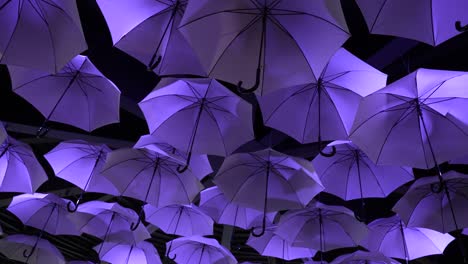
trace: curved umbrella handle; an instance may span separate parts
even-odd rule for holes
[[[155,63],[154,60],[154,56],[151,60],[150,63],[147,67],[147,71],[151,71],[150,72],[154,70],[154,69],[158,67],[162,59],[162,56],[159,55]]]
[[[251,229],[251,232],[252,236],[256,237],[260,237],[263,236],[266,230],[266,228],[264,224],[263,223],[262,228],[260,233],[256,233],[254,232],[254,228]]]
[[[141,222],[141,217],[139,217],[137,222],[136,225],[133,221],[131,224],[130,229],[131,231],[135,231],[137,229]]]
[[[172,247],[172,242],[169,246],[169,248],[167,250],[167,255],[166,253],[165,258],[166,258],[170,260],[175,261],[175,260],[177,256],[177,254],[174,254],[172,258],[171,256],[170,258],[169,253],[170,252]]]
[[[334,146],[332,146],[332,151],[329,153],[322,152],[324,151],[321,148],[319,152],[320,154],[321,155],[325,157],[331,157],[335,155],[336,153],[336,147]]]
[[[69,201],[67,204],[67,211],[71,213],[73,213],[77,211],[78,207],[78,201],[75,205],[72,201]],[[75,206],[71,207],[71,205],[72,204]]]
[[[465,32],[468,31],[468,24],[463,26],[461,25],[461,21],[456,21],[455,23],[455,27],[457,31],[461,32]]]
[[[256,80],[254,85],[250,88],[246,89],[247,88],[242,88],[243,81],[239,81],[237,85],[237,90],[239,93],[246,94],[252,93],[258,89],[260,84],[260,81],[261,69],[262,68],[258,67],[256,73]]]
[[[184,173],[188,168],[190,164],[192,153],[191,151],[190,151],[187,156],[187,160],[186,163],[182,168],[182,165],[179,165],[177,168],[177,172],[180,173]]]
[[[28,249],[25,249],[23,252],[23,257],[27,258],[28,260],[31,257],[36,249],[37,245],[34,245],[30,252],[31,253],[27,253]]]

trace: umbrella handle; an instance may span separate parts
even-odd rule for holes
[[[71,213],[73,213],[77,211],[78,207],[78,202],[75,204],[71,201],[70,200],[67,204],[67,211]],[[72,209],[71,204],[74,204],[74,205]]]
[[[258,67],[256,73],[256,80],[254,85],[250,88],[242,88],[243,81],[239,81],[237,85],[237,91],[242,94],[247,94],[252,93],[258,89],[260,84],[260,79],[261,69],[262,68]]]
[[[35,250],[37,245],[34,245],[33,248],[32,248],[30,253],[27,253],[28,249],[25,249],[23,252],[23,257],[27,258],[28,259],[32,256]]]
[[[457,31],[461,32],[465,32],[468,31],[468,24],[463,26],[461,25],[461,21],[456,21],[455,23],[455,27]]]
[[[319,146],[320,148],[319,152],[321,156],[327,157],[331,157],[335,155],[337,151],[335,146],[332,146],[332,151],[329,153],[322,152],[324,151],[321,148],[321,142],[319,142]]]
[[[254,228],[251,228],[251,232],[252,236],[256,237],[260,237],[263,236],[266,230],[266,229],[265,225],[262,225],[262,227],[261,232],[257,234],[257,233],[254,232]]]
[[[131,224],[130,229],[131,231],[135,231],[137,229],[141,222],[141,217],[140,215],[136,224],[133,222]]]
[[[187,156],[187,160],[185,165],[182,168],[182,165],[180,165],[177,167],[177,171],[178,173],[182,173],[186,171],[188,168],[190,164],[192,153],[191,151],[190,151]]]
[[[156,62],[153,63],[154,58],[153,57],[150,63],[147,67],[147,71],[151,72],[156,68],[158,67],[162,59],[162,57],[163,56],[159,55],[156,61]]]
[[[169,253],[170,252],[172,247],[172,242],[169,246],[169,248],[167,250],[167,254],[165,255],[165,259],[166,258],[173,261],[176,259],[177,254],[174,254],[172,258],[171,256],[170,258]]]

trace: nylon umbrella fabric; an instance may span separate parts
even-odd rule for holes
[[[99,256],[102,261],[106,261],[113,264],[162,264],[158,253],[154,246],[148,242],[142,241],[135,244],[127,244],[111,242],[107,242],[98,245],[93,249],[98,250],[98,248],[102,247]]]
[[[13,197],[12,201],[8,207],[7,210],[14,214],[26,225],[34,227],[41,230],[41,234],[44,231],[54,235],[80,235],[81,233],[78,227],[71,222],[73,217],[67,210],[67,204],[69,200],[56,196],[58,195],[53,194],[33,193],[35,194],[22,194]]]
[[[255,249],[260,254],[264,256],[269,256],[278,258],[286,260],[291,260],[301,258],[311,258],[318,252],[314,250],[309,248],[297,247],[292,246],[290,242],[286,241],[274,233],[276,226],[269,226],[266,230],[264,235],[260,237],[256,237],[250,236],[246,244]]]
[[[45,263],[56,264],[65,264],[66,262],[64,257],[60,251],[51,243],[44,239],[39,239],[35,236],[32,236],[20,234],[16,234],[14,235],[10,235],[0,240],[0,252],[9,258],[17,261],[26,262],[30,264],[41,264]],[[33,248],[35,248],[34,252],[29,258],[24,256],[23,253],[25,251],[29,251]]]
[[[146,228],[142,225],[138,225],[134,231],[130,229],[131,224],[138,222],[138,215],[131,209],[123,207],[116,203],[108,203],[100,201],[91,201],[82,204],[76,211],[82,214],[82,217],[73,219],[75,225],[77,225],[81,232],[90,234],[101,239],[106,242],[137,243],[151,237]]]
[[[444,250],[450,242],[455,239],[449,234],[443,234],[430,229],[411,227],[406,227],[397,215],[387,218],[377,219],[369,224],[369,236],[361,244],[372,251],[379,251],[385,255],[391,257],[409,260],[411,260],[425,256],[437,254],[442,254]]]
[[[353,212],[348,209],[341,206],[330,206],[322,204],[318,202],[313,202],[308,208],[289,211],[281,217],[275,233],[286,240],[291,242],[293,246],[310,248],[323,252],[343,247],[356,247],[367,235],[367,229],[366,225],[358,221],[354,217]]]
[[[332,157],[324,157],[319,155],[313,160],[313,164],[325,188],[324,191],[335,195],[345,200],[361,199],[373,197],[377,198],[381,197],[385,197],[397,188],[406,183],[414,179],[412,168],[399,166],[380,166],[375,164],[368,158],[366,154],[362,151],[350,141],[336,141],[329,144],[327,148],[334,146],[336,147],[336,154]],[[341,182],[346,184],[335,184]]]
[[[72,58],[87,49],[87,46],[81,25],[76,2],[75,1],[53,0],[36,0],[32,1],[14,0],[2,0],[0,3],[0,32],[2,32],[0,39],[0,64],[13,65],[37,69],[52,73],[58,71]]]
[[[192,236],[190,237],[183,237],[175,239],[166,243],[166,248],[170,249],[166,253],[170,258],[174,258],[175,263],[196,264],[210,263],[215,264],[236,264],[238,263],[234,256],[227,249],[220,245],[218,241],[214,239],[197,236]]]
[[[310,78],[312,74],[318,75],[332,56],[350,36],[346,24],[340,2],[335,0],[329,1],[311,1],[297,0],[287,1],[265,0],[244,0],[228,1],[205,0],[189,2],[179,28],[194,49],[209,76],[250,88],[249,91],[255,90],[259,94],[264,94],[282,88],[297,85]]]
[[[420,0],[408,2],[401,0],[357,0],[356,2],[361,10],[371,33],[396,36],[417,40],[434,46],[438,45],[461,33],[455,29],[455,21],[468,21],[468,15],[465,11],[468,7],[467,1],[459,0],[438,0],[430,1]],[[398,17],[399,22],[395,24],[394,17]]]
[[[204,236],[213,235],[213,219],[200,210],[196,205],[180,205],[176,204],[158,208],[148,204],[144,206],[146,221],[160,228],[164,233],[182,236],[195,236],[193,235]]]
[[[214,79],[195,79],[191,80],[180,80],[152,92],[139,103],[152,135],[156,135],[159,139],[183,151],[196,154],[207,154],[223,156],[227,156],[245,143],[254,139],[252,123],[252,106],[230,91]]]
[[[349,254],[342,255],[334,259],[331,263],[332,264],[396,264],[401,263],[397,261],[387,257],[381,253],[379,252],[368,252],[359,250]]]
[[[320,73],[311,75],[307,80],[263,96],[257,96],[265,125],[281,131],[291,136],[301,143],[307,143],[343,139],[347,139],[350,131],[362,97],[369,95],[386,85],[387,76],[353,55],[345,49],[340,48]]]
[[[422,227],[432,229],[444,233],[468,227],[468,213],[464,209],[468,200],[468,176],[453,171],[443,174],[443,181],[442,186],[438,177],[423,177],[414,182],[405,194],[395,205],[392,210],[398,213],[408,227]]]
[[[118,190],[121,195],[131,197],[145,202],[157,207],[160,207],[173,204],[189,204],[196,197],[203,187],[197,178],[188,170],[183,173],[178,173],[177,168],[183,165],[184,162],[167,153],[161,152],[157,152],[146,149],[129,149],[116,150],[108,154],[105,166],[101,173],[110,180]]]
[[[458,119],[459,113],[468,106],[468,95],[465,86],[468,76],[465,72],[419,69],[362,100],[350,135],[350,140],[366,153],[371,160],[378,164],[389,165],[407,166],[419,168],[431,168],[438,164],[464,155],[468,146],[468,132],[466,124]],[[372,131],[379,131],[379,133],[372,133]]]
[[[54,121],[74,126],[87,131],[92,131],[100,127],[113,123],[119,122],[120,93],[118,88],[97,69],[87,57],[79,55],[75,57],[55,74],[51,74],[43,71],[20,67],[8,66],[12,82],[12,88],[14,92],[22,97],[36,108],[45,118],[45,122],[49,121]]]
[[[156,136],[150,135],[144,135],[135,143],[134,148],[144,148],[155,151],[157,152],[161,150],[174,156],[182,160],[187,160],[188,156],[186,152],[179,150],[169,144],[162,141]],[[206,176],[212,173],[213,171],[207,155],[192,155],[191,157],[190,168],[193,174],[200,180],[201,180]]]
[[[0,146],[0,180],[1,178],[0,192],[17,192],[32,193],[36,191],[42,184],[48,180],[48,178],[45,172],[35,156],[34,152],[30,146],[11,137],[8,137]]]
[[[190,74],[203,76],[207,76],[192,48],[180,32],[178,28],[187,4],[188,0],[166,0],[160,1],[138,0],[126,0],[117,2],[110,0],[101,0],[97,1],[109,27],[115,47],[129,54],[137,59],[147,66],[148,70],[152,70],[159,75]]]

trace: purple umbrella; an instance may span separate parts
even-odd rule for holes
[[[455,21],[463,21],[468,22],[468,13],[464,11],[468,8],[468,3],[463,0],[413,1],[394,0],[356,0],[363,14],[371,33],[396,36],[413,39],[435,46],[459,34],[454,25]],[[396,16],[398,19],[398,24],[393,20]]]
[[[112,0],[97,0],[98,3],[110,29],[113,41],[116,47],[131,55],[139,60],[147,66],[148,70],[152,70],[159,75],[187,74],[206,75],[197,57],[189,44],[178,30],[178,26],[184,13],[187,4],[187,0],[171,0],[159,1],[137,0],[123,0],[116,2]]]
[[[385,86],[387,76],[359,59],[344,49],[339,49],[324,69],[316,75],[312,73],[309,78],[300,83],[258,98],[265,125],[281,131],[291,136],[302,143],[310,143],[318,141],[321,149],[323,140],[346,139],[353,123],[361,98]]]
[[[108,124],[119,122],[119,109],[120,93],[119,89],[96,68],[86,56],[76,56],[61,69],[58,73],[54,74],[32,69],[12,66],[8,67],[12,82],[13,91],[22,97],[30,103],[46,118],[38,134],[39,135],[46,133],[46,123],[50,120],[68,124],[85,130],[90,131]]]
[[[198,236],[193,236],[189,237],[183,237],[175,239],[166,243],[167,253],[168,256],[172,255],[172,257],[177,263],[192,264],[203,264],[207,263],[214,264],[236,264],[238,263],[234,256],[226,249],[219,244],[217,240]]]
[[[40,229],[40,233],[36,239],[36,242],[29,253],[25,250],[22,255],[26,258],[30,258],[34,253],[39,242],[43,235],[43,232],[47,232],[56,235],[60,234],[79,235],[81,234],[78,227],[72,223],[72,219],[69,212],[67,210],[67,204],[69,200],[61,198],[53,194],[33,193],[35,194],[24,194],[13,197],[12,201],[7,209],[14,214],[26,225]]]
[[[235,83],[242,79],[238,84],[239,91],[246,91],[241,87],[243,82],[252,87],[247,92],[258,90],[260,94],[270,91],[302,83],[313,75],[317,76],[335,52],[350,36],[345,21],[340,2],[336,0],[318,1],[289,0],[285,1],[279,0],[246,0],[224,1],[209,0],[205,1],[190,1],[180,25],[180,30],[188,40],[198,55],[204,68],[211,77]]]
[[[291,211],[285,214],[281,217],[275,233],[286,240],[292,242],[292,246],[306,247],[318,250],[322,252],[335,249],[342,247],[356,247],[367,234],[367,226],[358,221],[354,217],[353,212],[348,209],[341,206],[330,206],[322,204],[318,202],[314,202],[305,209]]]
[[[232,200],[227,199],[217,186],[215,186],[203,190],[200,194],[200,209],[215,220],[215,223],[239,227],[245,229],[249,229],[261,225],[262,217],[262,211],[246,207],[232,202]],[[267,214],[267,218],[272,222],[276,214],[275,212]]]
[[[53,0],[28,1],[14,0],[6,0],[1,2],[0,7],[0,32],[2,32],[0,39],[0,63],[10,65],[16,65],[31,68],[39,69],[50,72],[56,72],[60,69],[72,58],[81,52],[87,49],[87,46],[82,29],[77,7],[75,1]]]
[[[8,137],[0,146],[0,192],[20,192],[33,193],[43,183],[48,180],[48,178],[42,167],[36,158],[30,146],[22,142],[16,140],[11,137]]]
[[[406,227],[397,215],[387,218],[378,219],[372,222],[368,225],[369,229],[369,235],[361,244],[372,251],[378,251],[387,256],[396,258],[405,259],[407,264],[409,259],[410,260],[429,255],[438,254],[442,254],[447,245],[455,238],[448,234],[443,234],[429,229]]]
[[[413,183],[407,192],[398,202],[392,210],[399,214],[408,227],[422,227],[432,229],[444,233],[468,227],[468,212],[465,208],[468,201],[468,176],[451,171],[443,175],[443,187],[441,186],[438,177],[424,177],[419,179]],[[443,191],[446,187],[447,192]]]
[[[331,263],[332,264],[399,264],[399,262],[387,257],[381,253],[379,252],[368,252],[359,250],[349,254],[342,255],[334,259]]]
[[[324,189],[312,165],[309,161],[299,158],[286,155],[270,149],[266,149],[260,151],[249,153],[236,153],[226,158],[214,179],[215,184],[221,189],[227,198],[233,202],[238,203],[247,207],[259,210],[263,210],[263,215],[262,230],[260,234],[253,233],[254,236],[260,236],[264,233],[266,225],[266,213],[282,210],[301,208],[307,205],[314,196]]]
[[[157,152],[161,150],[167,153],[170,153],[174,156],[182,160],[187,160],[188,154],[184,152],[177,149],[169,144],[165,143],[160,140],[155,136],[151,135],[145,135],[141,136],[137,143],[135,144],[134,148],[144,148],[152,150]],[[190,168],[193,174],[201,181],[204,177],[213,172],[211,165],[208,159],[207,155],[191,155],[191,161]]]
[[[111,242],[105,242],[101,244],[96,246],[94,249],[102,248],[99,255],[101,261],[105,261],[114,264],[162,264],[161,260],[157,251],[151,243],[143,241],[133,244],[126,244]]]
[[[57,248],[47,240],[32,236],[19,234],[8,236],[0,240],[0,251],[6,256],[11,259],[32,264],[41,264],[45,263],[50,264],[65,264],[65,258]],[[31,254],[27,255],[25,253],[31,250]]]
[[[183,166],[183,162],[171,155],[163,152],[157,152],[147,149],[121,149],[109,153],[102,174],[106,176],[114,185],[122,195],[134,198],[158,207],[174,204],[190,204],[203,187],[197,178],[188,170],[182,173],[176,172],[179,166]],[[132,225],[132,230],[140,224],[140,220],[136,225]],[[141,208],[140,214],[140,218],[143,210]]]
[[[156,135],[159,139],[172,145],[178,149],[184,150],[188,153],[186,167],[177,169],[182,172],[188,167],[192,153],[218,155],[225,156],[231,153],[243,144],[254,138],[252,122],[252,106],[213,79],[195,79],[193,80],[179,80],[163,88],[151,92],[139,105],[145,115],[151,134]]]
[[[83,214],[80,218],[73,219],[82,232],[90,234],[103,240],[104,243],[110,241],[114,242],[137,243],[151,237],[147,230],[144,226],[137,226],[134,230],[130,230],[131,224],[138,220],[138,215],[133,210],[123,207],[116,203],[108,203],[100,201],[93,201],[84,203],[79,207],[77,211]]]
[[[310,258],[317,254],[315,250],[308,248],[299,247],[295,247],[289,242],[280,237],[274,233],[276,226],[267,226],[264,236],[258,237],[250,236],[246,244],[253,248],[263,256],[269,256],[278,258],[286,260],[290,260],[300,258]]]
[[[209,235],[213,235],[213,220],[194,205],[178,205],[178,204],[157,208],[147,203],[144,208],[146,219],[148,222],[155,225],[167,234],[171,234],[183,236],[190,236],[197,235],[202,236]]]
[[[72,183],[83,190],[80,195],[73,209],[70,207],[71,202],[67,207],[70,212],[76,211],[85,191],[92,192],[107,193],[113,195],[118,195],[118,191],[107,178],[103,176],[100,172],[105,162],[107,153],[111,151],[106,145],[89,143],[81,140],[71,140],[62,142],[44,156],[50,164],[54,171],[55,175]]]
[[[7,132],[3,124],[2,123],[1,121],[0,124],[0,143],[1,145],[8,136]]]

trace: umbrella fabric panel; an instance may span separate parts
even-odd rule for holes
[[[0,251],[8,257],[8,258],[23,262],[28,259],[24,257],[23,252],[26,249],[29,254],[36,243],[37,243],[37,247],[29,258],[27,263],[32,264],[50,263],[51,264],[65,264],[66,262],[63,256],[59,250],[52,244],[48,241],[44,239],[39,238],[35,236],[31,236],[18,234],[19,235],[11,235],[4,238],[0,240]]]

